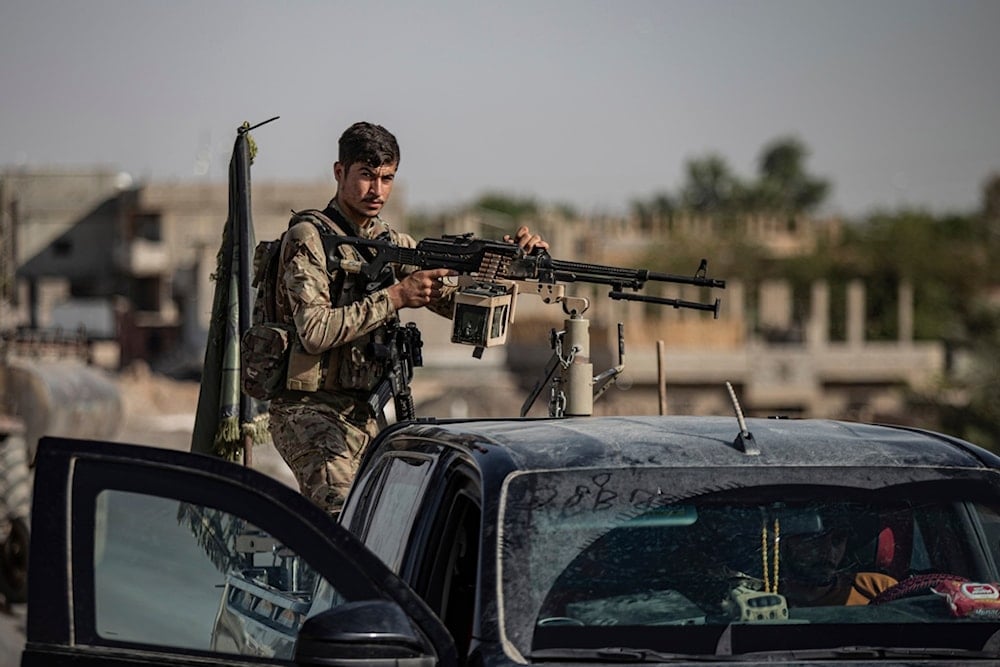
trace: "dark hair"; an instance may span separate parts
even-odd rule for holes
[[[400,159],[400,153],[397,141],[393,134],[380,125],[373,124],[368,122],[357,122],[344,131],[339,140],[338,161],[344,165],[345,170],[355,163],[361,162],[371,167],[377,167],[388,164],[394,164],[398,166]]]

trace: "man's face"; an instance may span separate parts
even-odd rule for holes
[[[818,584],[828,583],[836,573],[845,553],[847,537],[846,532],[839,530],[833,530],[814,535],[786,536],[781,537],[784,559],[783,566],[787,567],[795,578],[803,582]]]
[[[357,224],[363,224],[366,220],[377,216],[388,199],[391,192],[397,168],[397,164],[384,164],[376,168],[363,163],[355,163],[345,170],[343,163],[337,162],[334,166],[334,174],[338,185],[337,200],[347,217]]]

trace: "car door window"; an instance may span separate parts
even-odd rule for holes
[[[432,469],[431,460],[421,456],[393,456],[389,462],[378,495],[374,500],[364,538],[365,545],[395,572],[399,572],[411,528],[417,515],[421,499]]]
[[[52,543],[65,538],[45,564],[59,568],[49,581],[33,584],[37,610],[44,598],[53,610],[34,636],[87,648],[85,652],[139,651],[178,655],[199,655],[215,664],[233,664],[247,655],[280,662],[292,659],[300,646],[299,637],[309,620],[343,606],[385,605],[400,612],[394,623],[414,629],[416,651],[453,655],[454,647],[443,626],[411,592],[391,583],[391,574],[380,560],[305,498],[263,475],[222,462],[176,452],[150,452],[146,462],[143,448],[97,444],[117,458],[85,454],[71,459],[70,445],[52,444],[55,460],[37,471],[36,479],[51,489],[49,507],[64,508],[42,525]],[[327,632],[322,621],[312,631]],[[66,521],[62,534],[56,528],[58,521]]]
[[[434,556],[427,559],[427,581],[418,583],[418,590],[449,630],[455,640],[460,655],[465,655],[474,629],[474,623],[478,572],[481,511],[470,482],[468,488],[460,491],[450,489],[447,512],[440,513],[440,520],[433,529],[429,547]]]
[[[997,563],[1000,563],[1000,514],[994,509],[982,503],[977,503],[975,506],[976,513],[979,519],[986,540],[987,552],[992,561],[993,568],[996,568]]]
[[[97,495],[95,504],[93,576],[96,632],[101,639],[273,657],[291,657],[295,635],[306,616],[325,610],[312,604],[318,576],[298,555],[250,523],[232,514],[201,505],[146,494],[106,489]],[[325,596],[325,609],[343,600],[337,595]]]

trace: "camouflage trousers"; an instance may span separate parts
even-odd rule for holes
[[[365,405],[346,397],[324,393],[295,401],[285,400],[272,401],[269,408],[269,430],[275,447],[294,474],[302,494],[334,516],[339,514],[357,470],[361,456],[378,431],[377,423],[369,414]]]

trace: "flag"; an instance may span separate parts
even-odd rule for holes
[[[265,123],[252,127],[245,122],[238,130],[229,169],[229,205],[214,275],[215,288],[191,447],[192,452],[210,454],[236,461],[241,454],[245,465],[252,465],[252,445],[267,440],[267,405],[242,393],[240,386],[240,338],[250,325],[253,306],[252,273],[252,257],[255,241],[251,211],[250,186],[250,166],[257,148],[248,132]]]

